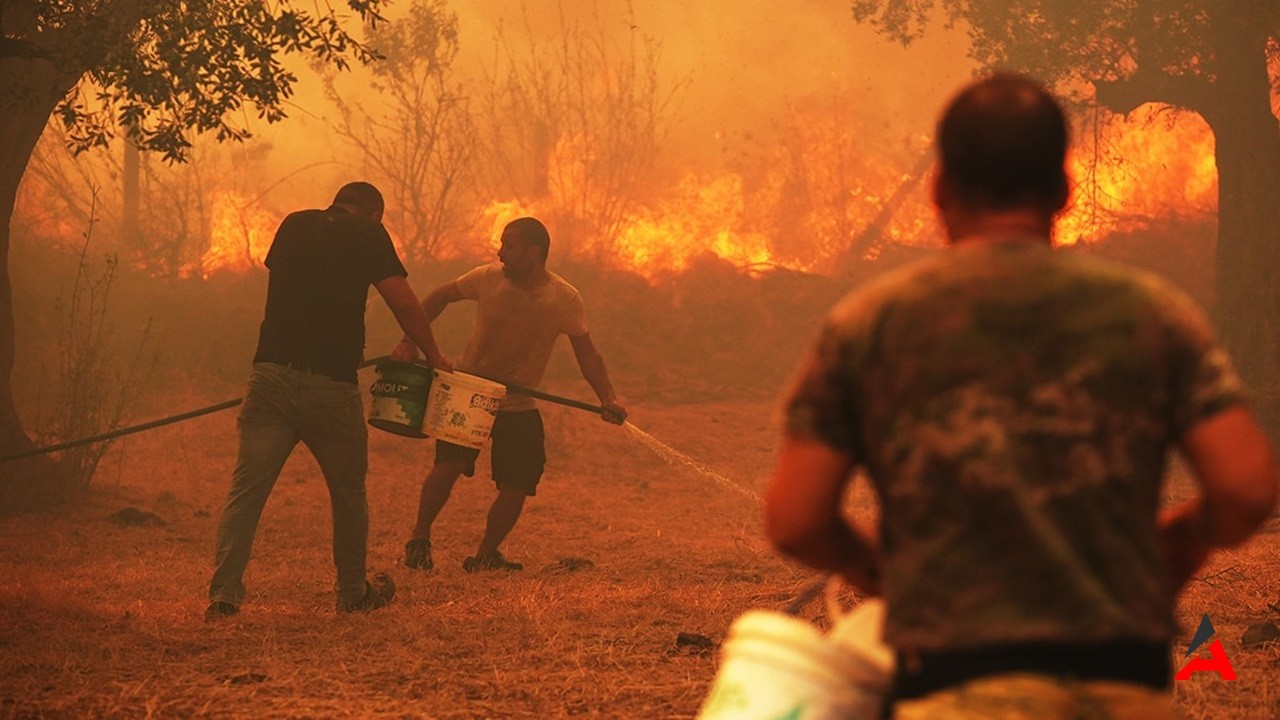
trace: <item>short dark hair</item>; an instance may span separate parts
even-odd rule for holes
[[[1058,207],[1066,196],[1068,182],[1064,166],[1068,139],[1066,118],[1057,100],[1039,83],[1020,74],[998,73],[968,86],[951,101],[938,125],[936,137],[943,178],[961,204],[1000,210],[1021,207]]]
[[[522,217],[508,223],[504,229],[504,233],[514,231],[526,242],[541,249],[544,258],[548,257],[550,242],[549,232],[542,222],[532,217]]]
[[[333,204],[347,204],[355,206],[370,214],[377,214],[384,210],[384,200],[380,191],[370,183],[361,181],[347,183],[339,189],[333,200]]]

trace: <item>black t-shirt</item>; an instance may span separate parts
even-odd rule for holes
[[[281,223],[265,262],[270,272],[266,307],[254,362],[292,363],[340,380],[356,382],[356,370],[364,353],[364,317],[369,286],[390,276],[408,276],[385,229],[379,223],[333,206],[325,210],[308,210],[292,213]]]

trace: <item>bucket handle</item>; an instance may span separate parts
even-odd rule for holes
[[[833,625],[849,614],[841,600],[840,596],[843,591],[851,588],[838,574],[831,574],[817,579],[801,590],[784,608],[784,612],[789,615],[797,615],[812,601],[821,593],[826,612]]]

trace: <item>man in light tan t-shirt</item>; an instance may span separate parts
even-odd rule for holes
[[[619,425],[625,420],[627,412],[617,401],[602,358],[589,336],[582,299],[575,287],[545,268],[550,242],[549,234],[541,222],[529,216],[510,222],[502,232],[498,263],[478,267],[430,292],[422,303],[427,316],[433,320],[451,303],[463,300],[477,301],[476,325],[458,367],[460,371],[490,378],[505,384],[534,388],[540,384],[555,342],[561,334],[568,336],[583,375],[596,393],[604,409],[602,419]],[[507,560],[497,549],[519,519],[526,498],[534,495],[545,464],[544,432],[540,414],[530,396],[509,393],[501,404],[491,434],[492,475],[499,492],[490,509],[485,532],[475,555],[464,559],[463,568],[468,572],[523,569],[521,564]],[[448,500],[459,475],[473,476],[479,450],[437,440],[435,463],[423,483],[415,528],[405,548],[405,566],[429,571],[433,566],[430,538],[432,524]],[[417,358],[417,347],[404,340],[391,352],[391,358],[407,362]]]

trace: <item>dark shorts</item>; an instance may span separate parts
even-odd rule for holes
[[[510,487],[522,490],[529,496],[534,496],[546,462],[544,429],[539,410],[530,410],[498,413],[491,432],[491,454],[492,478],[498,487]],[[475,462],[479,455],[479,449],[462,446],[441,440],[436,440],[436,462],[447,461],[460,461],[466,464],[464,474],[471,478],[475,472]]]

